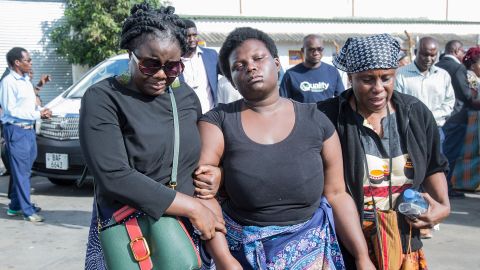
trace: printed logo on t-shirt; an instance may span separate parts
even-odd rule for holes
[[[311,83],[307,81],[304,81],[300,83],[300,88],[302,91],[321,92],[322,92],[328,89],[329,85],[330,84],[325,82]]]

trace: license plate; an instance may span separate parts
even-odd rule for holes
[[[49,169],[64,170],[68,170],[68,154],[50,153],[46,153],[46,168]]]

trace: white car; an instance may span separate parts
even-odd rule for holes
[[[37,123],[37,145],[38,151],[37,158],[32,168],[32,174],[47,177],[52,183],[62,185],[73,184],[76,180],[80,178],[85,167],[85,163],[80,149],[78,128],[79,120],[79,112],[83,95],[90,86],[106,78],[118,75],[128,70],[128,54],[117,55],[102,62],[88,71],[81,79],[44,106],[51,109],[53,114],[52,118],[47,120],[42,120]]]

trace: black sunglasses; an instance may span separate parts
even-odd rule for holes
[[[322,47],[318,47],[316,48],[308,48],[307,51],[311,53],[313,53],[317,51],[321,53],[322,51],[323,53],[324,48]]]
[[[149,58],[138,58],[132,50],[132,57],[137,64],[141,73],[147,76],[152,76],[161,70],[163,70],[166,76],[172,78],[178,77],[182,73],[184,69],[184,64],[180,61],[170,61],[162,65],[160,61],[155,59]]]

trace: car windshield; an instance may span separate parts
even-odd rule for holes
[[[73,85],[64,93],[63,97],[73,99],[77,98],[81,98],[89,87],[94,84],[106,78],[118,75],[128,70],[128,59],[118,59],[114,60],[108,60],[101,63],[92,69],[81,78],[78,82]]]

